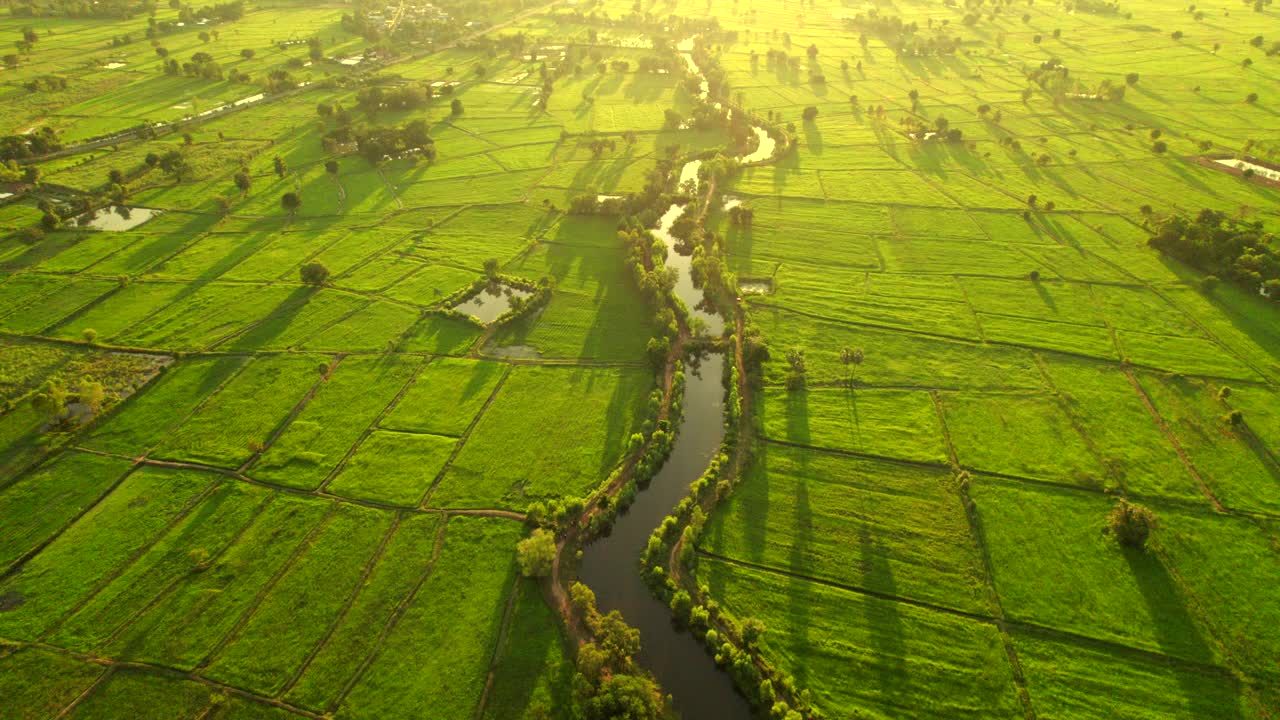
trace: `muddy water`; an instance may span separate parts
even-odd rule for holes
[[[723,356],[716,354],[703,358],[695,372],[692,362],[687,369],[683,413],[678,438],[667,462],[644,491],[640,492],[632,506],[617,519],[610,534],[585,547],[578,578],[594,590],[600,611],[619,610],[630,625],[640,630],[642,647],[638,661],[654,674],[664,691],[672,695],[675,708],[685,720],[748,720],[752,715],[747,701],[736,691],[729,675],[719,670],[701,642],[687,631],[674,626],[671,610],[654,596],[643,580],[638,562],[651,533],[687,494],[691,483],[700,477],[718,450],[723,437]]]
[[[108,209],[102,209],[93,214],[84,217],[80,223],[96,229],[106,231],[126,231],[145,223],[160,212],[146,208],[133,208],[122,206],[115,206]]]

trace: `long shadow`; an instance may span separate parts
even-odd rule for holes
[[[903,686],[909,683],[905,657],[903,621],[898,603],[865,597],[863,601],[866,622],[878,662],[875,668],[875,679],[878,691],[887,708],[900,703]],[[859,558],[865,571],[863,577],[867,587],[896,597],[896,582],[886,556],[881,553],[869,527],[864,524],[859,530]]]
[[[276,307],[264,315],[262,321],[238,337],[231,340],[230,344],[242,349],[256,350],[268,347],[272,341],[284,333],[309,303],[312,298],[323,291],[311,286],[299,286],[278,303]]]
[[[1201,633],[1197,624],[1186,606],[1183,595],[1160,558],[1153,553],[1127,549],[1123,553],[1154,622],[1158,643],[1165,654],[1208,664],[1215,663],[1215,654]],[[1241,720],[1240,691],[1236,680],[1224,671],[1222,679],[1234,687],[1235,702],[1224,704],[1222,697],[1204,692],[1204,681],[1196,673],[1171,667],[1191,717],[1221,720]]]
[[[796,474],[801,478],[796,485],[793,507],[794,523],[794,538],[788,560],[788,566],[796,575],[789,576],[788,583],[789,610],[787,617],[789,621],[789,640],[795,651],[792,655],[794,664],[793,671],[798,687],[808,686],[809,672],[808,659],[815,656],[810,639],[811,616],[819,600],[813,583],[799,576],[807,573],[810,563],[810,553],[813,537],[812,510],[809,500],[805,468],[807,464],[802,458],[800,471]]]

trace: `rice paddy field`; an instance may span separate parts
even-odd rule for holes
[[[0,7],[0,35],[13,43],[0,74],[0,251],[0,719],[585,719],[656,717],[585,701],[577,651],[585,629],[567,621],[552,580],[522,577],[516,547],[537,512],[618,491],[674,382],[649,342],[667,331],[635,276],[622,224],[654,224],[674,197],[692,204],[735,286],[764,289],[720,297],[730,355],[746,334],[768,350],[744,361],[748,401],[734,461],[739,475],[692,547],[691,579],[728,622],[760,621],[760,661],[795,684],[780,712],[743,687],[759,719],[922,718],[1276,720],[1280,711],[1280,308],[1264,291],[1206,274],[1147,245],[1159,218],[1210,211],[1280,229],[1280,182],[1212,162],[1238,156],[1272,168],[1280,159],[1280,10],[1267,0],[1177,6],[1157,0],[680,0],[374,4],[248,0],[223,19],[218,6],[37,0]],[[715,67],[713,100],[787,139],[785,151],[699,186],[705,197],[673,196],[679,163],[725,150],[730,132],[688,120],[707,108],[674,45],[692,34]],[[1156,523],[1144,550],[1121,546],[1107,527],[1119,499],[1148,507]],[[539,299],[530,306],[493,290],[510,311],[487,323],[452,309],[499,280]],[[574,210],[591,195],[629,198],[627,213]]]

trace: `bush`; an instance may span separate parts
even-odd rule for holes
[[[1156,527],[1156,518],[1153,512],[1144,506],[1121,499],[1110,513],[1108,521],[1108,529],[1116,538],[1119,543],[1124,546],[1140,549],[1144,548],[1151,532]]]
[[[326,267],[316,261],[305,265],[300,268],[300,277],[303,283],[314,286],[320,286],[325,284],[330,273]]]
[[[553,566],[556,550],[555,536],[550,532],[540,528],[534,530],[530,536],[518,542],[517,547],[518,560],[522,574],[526,577],[544,577],[550,574]]]

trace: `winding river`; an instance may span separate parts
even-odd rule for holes
[[[577,578],[593,589],[601,612],[620,611],[628,623],[640,631],[642,648],[638,658],[672,697],[675,708],[685,719],[748,720],[753,716],[749,703],[735,688],[730,676],[718,668],[700,640],[674,623],[671,611],[651,593],[640,573],[639,560],[651,533],[689,491],[689,486],[701,476],[720,447],[724,433],[722,373],[725,356],[713,354],[687,362],[683,407],[678,436],[667,462],[626,512],[617,517],[610,534],[585,547]],[[678,271],[675,293],[712,337],[724,333],[725,319],[704,301],[703,291],[692,283],[691,256],[677,252],[679,243],[669,232],[686,208],[678,203],[666,209],[653,233],[667,244],[666,265]],[[756,150],[738,159],[745,164],[769,160],[776,148],[775,140],[761,127],[752,127],[758,139]],[[692,38],[677,45],[684,62],[696,74],[702,75],[692,56]],[[696,178],[701,161],[695,159],[681,168],[680,182]],[[703,77],[700,96],[705,99],[708,85]]]

